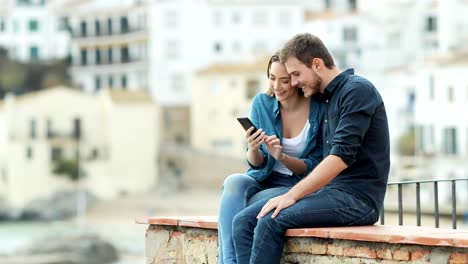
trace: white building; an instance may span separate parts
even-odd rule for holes
[[[70,53],[70,38],[66,23],[66,18],[60,17],[58,13],[56,4],[59,1],[33,0],[0,0],[0,47],[6,49],[10,58],[24,62],[46,61],[66,58]]]
[[[69,17],[72,30],[72,60],[71,75],[74,83],[89,93],[94,93],[104,88],[114,89],[149,90],[148,77],[149,68],[147,49],[148,32],[145,6],[142,1],[132,0],[123,1],[115,0],[99,1],[95,0],[76,2],[66,2],[61,9],[63,14]]]
[[[157,181],[157,137],[156,109],[149,94],[144,92],[111,91],[105,90],[96,97],[68,88],[58,87],[17,97],[11,96],[0,102],[0,196],[12,206],[21,206],[33,199],[47,196],[56,191],[74,187],[72,182],[52,173],[54,164],[59,161],[79,158],[79,163],[86,175],[80,185],[93,193],[100,198],[113,198],[120,194],[143,192],[151,189]]]

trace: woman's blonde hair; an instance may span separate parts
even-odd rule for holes
[[[267,78],[270,78],[270,73],[271,65],[275,62],[281,63],[280,58],[280,53],[278,50],[270,59],[268,63],[267,70]],[[266,94],[273,97],[274,96],[275,96],[274,92],[272,87],[269,87],[268,92],[267,90]],[[297,88],[300,95],[303,95],[303,93],[302,89],[299,89]]]

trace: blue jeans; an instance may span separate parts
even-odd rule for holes
[[[235,248],[237,263],[242,264],[249,263],[253,264],[266,263],[270,264],[275,263],[280,263],[284,246],[285,239],[284,234],[287,229],[294,228],[321,227],[363,225],[371,225],[378,221],[378,212],[351,194],[335,189],[324,188],[303,198],[290,207],[284,209],[277,215],[275,219],[271,219],[272,211],[257,221],[256,217],[269,198],[262,199],[249,206],[236,215],[233,222],[233,237]]]
[[[221,201],[218,224],[219,251],[218,260],[222,264],[236,263],[236,255],[232,238],[233,220],[235,216],[249,205],[274,197],[286,192],[302,178],[296,175],[290,176],[274,172],[264,181],[260,182],[245,174],[234,174],[229,176],[224,182],[222,189]]]

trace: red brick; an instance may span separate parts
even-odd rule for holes
[[[397,249],[394,251],[393,258],[393,259],[397,260],[401,260],[408,261],[410,258],[410,254],[409,252],[404,250]]]
[[[327,255],[342,256],[343,254],[343,248],[340,246],[339,246],[332,244],[328,244],[327,247]]]
[[[468,253],[464,253],[452,252],[450,256],[449,263],[452,264],[464,264],[468,263]]]
[[[377,257],[377,258],[381,259],[385,259],[392,260],[393,258],[392,253],[390,249],[381,249],[376,251]]]
[[[411,261],[424,261],[426,258],[431,252],[430,250],[417,250],[415,251],[411,251]]]
[[[377,258],[375,250],[371,249],[367,247],[353,247],[351,248],[346,248],[343,250],[344,256],[359,257],[361,257],[373,259]]]

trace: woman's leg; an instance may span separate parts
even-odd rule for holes
[[[224,182],[222,189],[218,226],[219,240],[219,263],[229,264],[230,263],[236,263],[236,259],[232,237],[232,229],[233,219],[235,215],[247,206],[247,202],[252,195],[262,190],[264,188],[256,180],[249,176],[244,174],[232,174]]]

